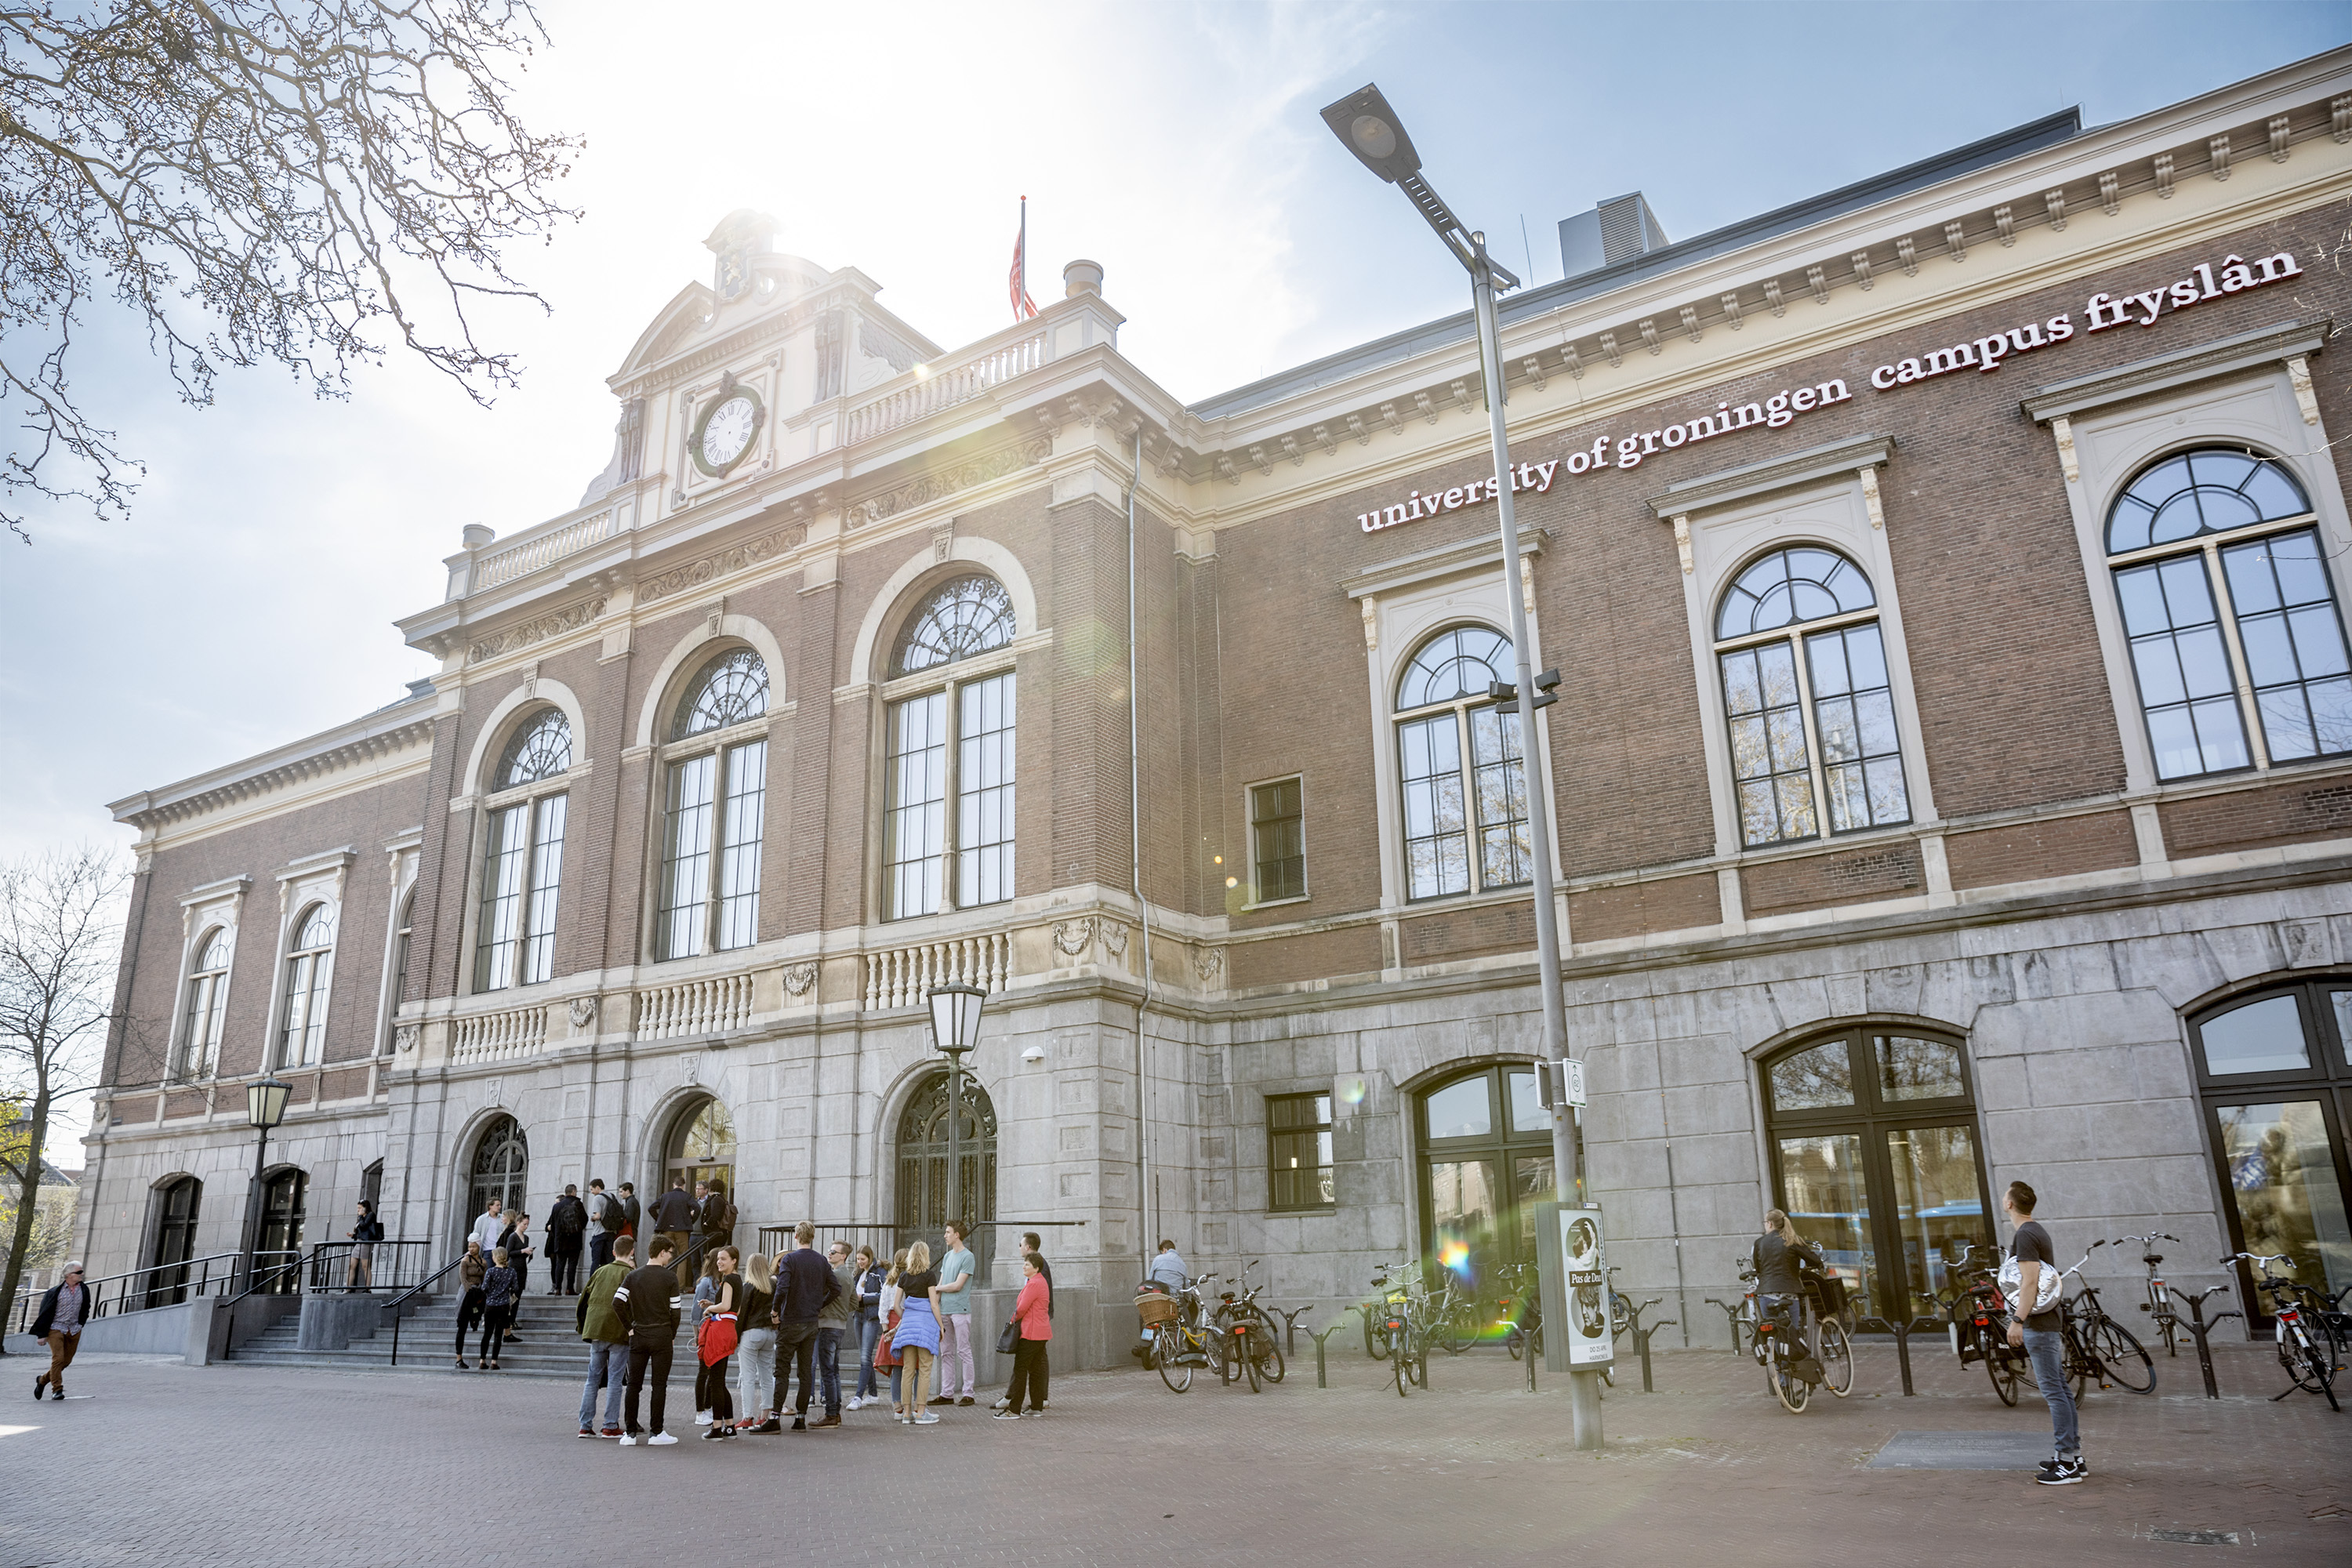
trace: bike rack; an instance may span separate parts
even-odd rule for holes
[[[1855,1320],[1854,1331],[1889,1332],[1896,1339],[1903,1394],[1907,1397],[1916,1395],[1907,1348],[1907,1337],[1914,1331],[1915,1320],[1907,1319],[1898,1326],[1881,1317],[1868,1317]]]
[[[1320,1389],[1328,1388],[1326,1358],[1326,1341],[1345,1327],[1343,1323],[1336,1322],[1319,1332],[1311,1328],[1307,1331],[1315,1344],[1317,1363],[1317,1386]],[[1349,1310],[1362,1311],[1362,1308],[1342,1309],[1343,1312]]]
[[[1654,1394],[1650,1347],[1651,1336],[1661,1328],[1677,1325],[1677,1320],[1664,1320],[1646,1328],[1642,1325],[1641,1314],[1650,1307],[1662,1303],[1663,1298],[1654,1298],[1637,1306],[1628,1306],[1628,1330],[1633,1336],[1642,1364],[1643,1390],[1644,1394]]]
[[[2192,1336],[2197,1348],[2206,1398],[2217,1400],[2221,1398],[2207,1335],[2223,1321],[2243,1315],[2233,1310],[2218,1314],[2209,1321],[2203,1316],[2203,1303],[2210,1296],[2229,1290],[2231,1287],[2225,1282],[2192,1295],[2175,1291],[2175,1301],[2186,1300],[2190,1308],[2190,1321],[2186,1326]]]
[[[1298,1309],[1287,1310],[1269,1305],[1263,1310],[1283,1320],[1285,1330],[1284,1352],[1286,1358],[1295,1355],[1295,1338],[1297,1319],[1314,1310],[1314,1304],[1310,1303]]]

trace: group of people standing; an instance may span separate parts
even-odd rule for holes
[[[676,1343],[691,1301],[697,1355],[696,1420],[705,1440],[839,1428],[844,1413],[881,1404],[886,1373],[894,1418],[908,1426],[938,1424],[932,1406],[971,1406],[978,1402],[969,1323],[976,1263],[961,1226],[949,1225],[936,1267],[927,1243],[916,1242],[884,1263],[871,1248],[837,1241],[819,1254],[813,1223],[795,1226],[793,1247],[772,1257],[741,1251],[730,1239],[706,1248],[705,1266],[690,1287],[676,1273],[683,1249],[678,1233],[664,1226],[643,1244],[625,1234],[580,1294],[575,1325],[590,1353],[579,1412],[579,1436],[661,1447],[678,1440],[666,1426],[667,1386]],[[1046,1346],[1051,1338],[1052,1276],[1034,1232],[1024,1237],[1024,1283],[1013,1314],[1016,1327],[1013,1382],[993,1414],[1001,1420],[1044,1414],[1047,1393]],[[855,1331],[858,1356],[855,1388],[843,1396],[842,1348]]]

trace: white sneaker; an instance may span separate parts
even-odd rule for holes
[[[913,1418],[912,1424],[920,1425],[938,1424],[940,1418],[936,1415],[927,1412]]]
[[[1010,1405],[1009,1397],[1001,1397],[992,1405],[992,1409],[1000,1411],[1009,1408]]]
[[[863,1401],[856,1396],[852,1396],[846,1400],[845,1406],[847,1411],[854,1412],[861,1408]]]
[[[653,1435],[645,1440],[648,1446],[667,1446],[676,1444],[679,1439],[675,1436],[663,1431]]]
[[[711,1424],[713,1417],[712,1413],[709,1411],[699,1411],[695,1414],[694,1422],[698,1426],[706,1426]]]
[[[619,1447],[637,1446],[640,1440],[635,1435],[625,1434],[619,1440]]]

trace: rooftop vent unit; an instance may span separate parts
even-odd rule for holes
[[[1561,221],[1559,227],[1564,278],[1574,278],[1665,247],[1669,242],[1642,194],[1637,192],[1601,202],[1593,210]]]

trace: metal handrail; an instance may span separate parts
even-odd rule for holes
[[[84,1321],[146,1310],[149,1297],[169,1293],[182,1300],[217,1293],[235,1280],[242,1253],[230,1252],[149,1266],[83,1283],[89,1292],[89,1306]],[[27,1332],[39,1299],[47,1292],[47,1288],[24,1289],[12,1303],[6,1318],[16,1325],[8,1331]],[[194,1277],[176,1279],[168,1284],[131,1284],[152,1276],[184,1275],[194,1269]],[[178,1301],[155,1301],[153,1305],[173,1305]],[[225,1266],[216,1277],[214,1265]]]
[[[432,1274],[393,1299],[385,1308],[393,1313],[393,1340],[391,1363],[395,1367],[398,1363],[401,1326],[405,1314],[404,1309],[421,1297],[465,1262],[466,1255],[462,1250],[458,1256]]]
[[[282,1289],[289,1276],[293,1276],[298,1290],[300,1272],[310,1260],[299,1248],[289,1251],[276,1251],[256,1254],[257,1271],[247,1289],[228,1300],[231,1307],[256,1294],[295,1293]],[[273,1256],[286,1258],[286,1261],[263,1271],[258,1267],[261,1258]]]
[[[411,1269],[422,1269],[430,1244],[423,1241],[381,1240],[371,1242],[324,1242],[312,1248],[304,1290],[308,1294],[333,1294],[402,1289]],[[369,1282],[362,1288],[351,1280],[356,1260],[365,1258]]]

